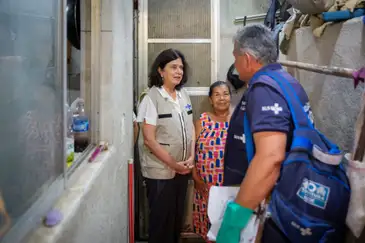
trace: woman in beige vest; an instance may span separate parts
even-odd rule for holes
[[[187,93],[182,87],[187,81],[187,71],[188,67],[184,55],[177,50],[167,49],[159,54],[152,66],[149,77],[149,90],[143,98],[139,107],[137,120],[141,125],[142,135],[139,141],[142,173],[147,185],[147,195],[150,209],[149,218],[149,243],[178,243],[182,226],[184,211],[184,204],[187,188],[188,176],[193,166],[195,137],[191,102]]]

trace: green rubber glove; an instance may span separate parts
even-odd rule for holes
[[[225,211],[224,217],[216,239],[216,243],[239,243],[241,231],[245,228],[251,217],[254,211],[250,209],[243,207],[238,204],[234,202],[229,202]]]

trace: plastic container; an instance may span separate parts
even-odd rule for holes
[[[84,100],[78,98],[71,104],[71,109],[73,113],[73,124],[72,128],[75,142],[74,147],[75,145],[75,152],[78,153],[82,152],[88,147],[89,143],[89,120],[85,113],[84,104]]]
[[[66,145],[66,159],[67,167],[70,167],[74,161],[74,155],[75,151],[74,146],[74,137],[72,128],[73,126],[73,114],[70,107],[67,105],[66,104],[67,112],[67,126]]]

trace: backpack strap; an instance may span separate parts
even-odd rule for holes
[[[251,131],[250,124],[247,117],[247,110],[244,114],[244,130],[245,138],[246,152],[248,164],[249,165],[254,155],[255,151],[255,150],[252,133]]]

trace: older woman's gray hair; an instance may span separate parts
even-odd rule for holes
[[[263,64],[267,64],[276,62],[278,58],[277,46],[272,32],[265,26],[261,24],[250,24],[239,29],[234,37],[235,49],[235,53],[247,53],[251,55],[256,59]]]

